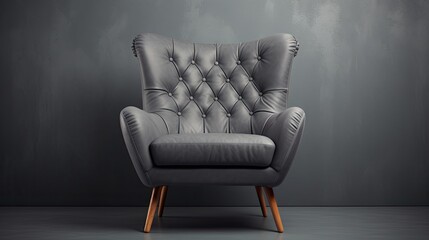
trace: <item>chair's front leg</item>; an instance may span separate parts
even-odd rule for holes
[[[267,196],[270,206],[275,222],[276,226],[277,226],[278,232],[282,233],[284,230],[282,222],[276,200],[274,194],[273,189],[270,187],[264,187],[265,192]]]
[[[148,210],[147,214],[146,223],[145,221],[144,231],[145,233],[149,233],[150,232],[153,220],[155,214],[159,199],[161,190],[162,187],[154,187],[152,191],[152,193]]]

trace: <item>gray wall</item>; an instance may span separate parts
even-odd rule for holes
[[[149,191],[138,180],[126,151],[119,128],[118,112],[124,107],[130,105],[141,106],[139,68],[130,48],[133,37],[140,32],[155,32],[182,39],[203,42],[233,42],[250,40],[280,32],[293,33],[302,45],[294,64],[289,105],[302,107],[307,112],[307,123],[303,141],[286,181],[276,189],[279,203],[285,205],[404,205],[429,204],[429,28],[429,1],[312,1],[112,1],[94,1],[1,1],[0,73],[1,79],[0,98],[0,205],[140,205],[148,203]],[[167,205],[254,205],[258,203],[253,187],[184,187],[170,189]]]

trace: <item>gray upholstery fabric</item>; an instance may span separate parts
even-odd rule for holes
[[[259,169],[249,168],[155,168],[147,174],[155,185],[152,186],[157,186],[166,185],[170,186],[179,185],[199,185],[203,184],[216,185],[245,186],[253,186],[257,185],[274,187],[279,178],[279,173],[271,167]]]
[[[305,123],[305,114],[303,110],[297,107],[292,107],[283,112],[276,114],[269,119],[264,129],[263,134],[273,140],[278,147],[275,152],[271,167],[279,172],[279,177],[274,185],[279,185],[285,177],[290,167],[298,147],[301,138]]]
[[[273,141],[267,137],[259,135],[245,134],[209,133],[201,133],[199,134],[173,134],[165,135],[154,140],[150,146],[150,151],[153,161],[156,166],[191,166],[208,167],[212,166],[216,167],[229,166],[254,167],[266,167],[270,166],[275,149],[275,145]]]
[[[147,172],[151,170],[153,166],[151,157],[149,151],[149,146],[152,141],[160,136],[167,134],[167,130],[165,125],[157,114],[151,114],[134,107],[127,107],[120,112],[120,125],[127,148],[136,171],[139,177],[144,184],[144,185],[151,186],[150,179],[147,178]]]
[[[272,114],[285,110],[287,97],[291,62],[297,50],[298,45],[294,37],[288,34],[281,34],[255,41],[237,44],[203,44],[187,43],[154,34],[141,34],[134,39],[134,46],[135,52],[141,63],[143,78],[143,109],[149,112],[157,113],[166,123],[169,133],[204,133],[208,132],[235,133],[248,133],[261,134],[264,123]]]
[[[125,142],[136,170],[144,185],[151,187],[163,185],[199,184],[249,185],[276,186],[282,182],[290,166],[300,141],[306,116],[301,108],[286,108],[290,72],[293,59],[298,50],[298,44],[294,37],[288,34],[280,34],[255,41],[236,44],[199,44],[182,42],[155,34],[145,33],[137,36],[133,42],[133,51],[140,61],[142,70],[143,110],[132,107],[125,108],[120,115],[121,126]],[[230,136],[221,137],[219,141],[226,140],[221,152],[216,152],[216,158],[210,157],[209,147],[203,149],[193,145],[186,145],[192,158],[182,154],[170,141],[175,138],[172,134],[197,134],[201,142],[210,143],[210,135],[215,133],[232,134],[244,133],[247,138],[238,138],[240,142],[247,143],[257,136],[270,138],[275,146],[274,153],[264,153],[247,148],[237,148],[226,143]]]

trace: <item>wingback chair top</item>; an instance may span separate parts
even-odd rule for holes
[[[261,134],[268,118],[277,113],[286,110],[290,70],[292,61],[298,50],[298,46],[294,37],[286,34],[278,35],[251,42],[236,44],[202,44],[188,43],[154,34],[141,34],[134,39],[134,52],[139,58],[142,67],[143,97],[143,109],[159,115],[165,123],[169,133],[238,133]]]
[[[143,109],[128,107],[121,111],[120,119],[124,140],[136,171],[143,184],[153,189],[145,230],[149,232],[155,206],[161,195],[160,211],[162,216],[163,193],[159,193],[160,186],[164,191],[168,185],[199,184],[244,185],[258,186],[257,190],[260,201],[264,201],[259,186],[265,187],[271,204],[276,202],[271,188],[280,184],[286,175],[296,152],[303,131],[305,116],[304,111],[298,107],[287,108],[288,88],[292,62],[297,53],[299,45],[291,34],[280,34],[254,41],[235,44],[203,44],[189,43],[150,33],[139,34],[134,40],[132,48],[135,56],[139,58],[142,74]],[[279,216],[276,223],[280,232],[284,228],[278,224]]]

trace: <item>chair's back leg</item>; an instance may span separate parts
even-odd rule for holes
[[[269,187],[264,187],[265,192],[267,196],[270,206],[275,222],[276,226],[277,226],[278,232],[282,233],[284,230],[281,218],[279,212],[278,207],[274,194],[273,189]]]
[[[161,193],[160,192],[160,197],[158,209],[158,217],[162,217],[165,204],[165,200],[167,195],[168,187],[169,186],[162,186]]]
[[[255,186],[255,187],[259,201],[262,212],[263,217],[266,217],[267,215],[266,205],[264,196],[263,195],[263,191],[261,186]]]
[[[159,199],[161,190],[161,187],[154,187],[152,191],[152,193],[148,210],[147,215],[147,216],[144,228],[144,232],[148,233],[150,232],[153,220],[155,214]]]

